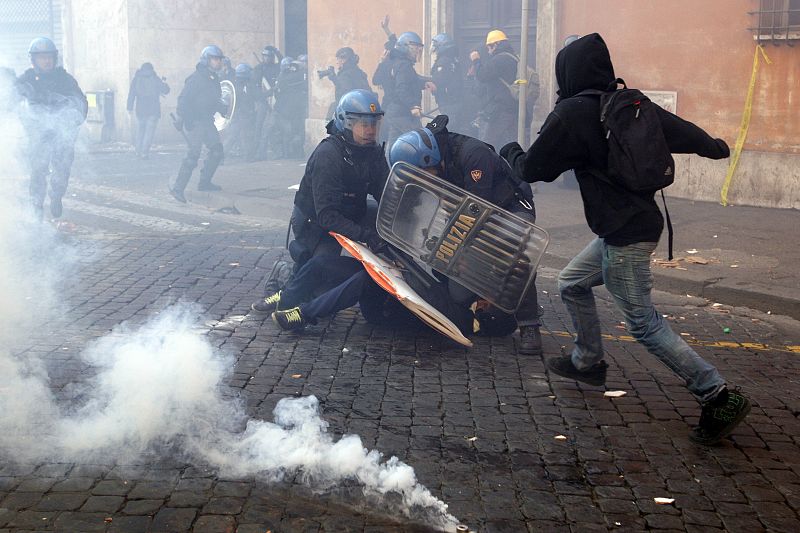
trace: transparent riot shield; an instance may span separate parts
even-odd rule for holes
[[[226,106],[226,110],[225,114],[218,112],[214,114],[214,123],[217,130],[221,131],[227,128],[230,124],[234,115],[236,107],[236,92],[234,84],[228,80],[223,80],[220,82],[221,94],[221,100]]]
[[[537,267],[550,239],[547,232],[535,225],[414,166],[401,162],[393,166],[382,195],[377,217],[377,228],[381,237],[430,267],[454,280],[506,312],[513,313],[519,306],[526,291],[533,281]]]

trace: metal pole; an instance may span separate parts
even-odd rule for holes
[[[521,25],[521,34],[520,49],[517,78],[525,84],[527,83],[527,64],[529,13],[529,0],[522,0]],[[518,118],[518,129],[517,136],[518,142],[524,149],[527,145],[525,135],[527,118],[526,115],[526,100],[525,95],[527,91],[527,86],[523,85],[519,87]]]

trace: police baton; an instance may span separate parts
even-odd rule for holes
[[[187,136],[183,128],[182,120],[177,117],[174,113],[170,113],[170,115],[173,125],[181,134],[187,143],[190,144]]]

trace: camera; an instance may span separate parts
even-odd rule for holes
[[[324,79],[322,78],[328,77],[332,79],[335,77],[335,70],[333,66],[329,66],[327,69],[323,70],[317,70],[317,73],[319,77],[319,79]]]

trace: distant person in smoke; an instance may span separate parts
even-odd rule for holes
[[[200,173],[198,191],[218,191],[222,188],[211,181],[216,170],[223,158],[223,146],[214,122],[215,112],[227,113],[227,106],[222,100],[220,81],[222,76],[224,54],[218,46],[210,45],[204,48],[195,71],[186,79],[184,87],[178,98],[176,128],[183,132],[188,146],[187,154],[180,167],[176,181],[170,189],[171,195],[179,202],[186,203],[184,191],[199,160],[203,146],[207,146],[208,154]]]
[[[327,120],[333,118],[334,112],[338,102],[344,94],[356,89],[371,90],[366,73],[358,66],[359,61],[359,57],[350,46],[338,49],[335,55],[336,59],[337,67],[330,66],[325,70],[316,71],[320,79],[326,77],[334,84],[335,90],[335,100],[332,102],[326,115]]]
[[[307,101],[307,75],[303,63],[290,57],[284,57],[281,61],[280,72],[276,82],[275,117],[275,126],[277,134],[274,138],[276,150],[276,158],[294,158],[299,159],[303,157],[304,131]]]
[[[131,83],[127,103],[127,110],[132,113],[135,109],[137,124],[135,151],[137,157],[144,159],[148,158],[156,127],[161,116],[160,98],[169,93],[170,89],[164,78],[160,78],[155,71],[152,63],[145,62],[136,72]]]
[[[50,38],[40,37],[33,40],[28,48],[32,66],[18,78],[17,85],[21,97],[27,101],[28,107],[22,118],[28,137],[28,149],[30,168],[30,196],[37,218],[42,219],[44,202],[47,191],[47,177],[50,176],[50,213],[55,218],[61,217],[63,211],[62,200],[67,188],[74,156],[74,148],[80,126],[85,121],[88,110],[87,99],[74,78],[58,65],[58,50]]]

